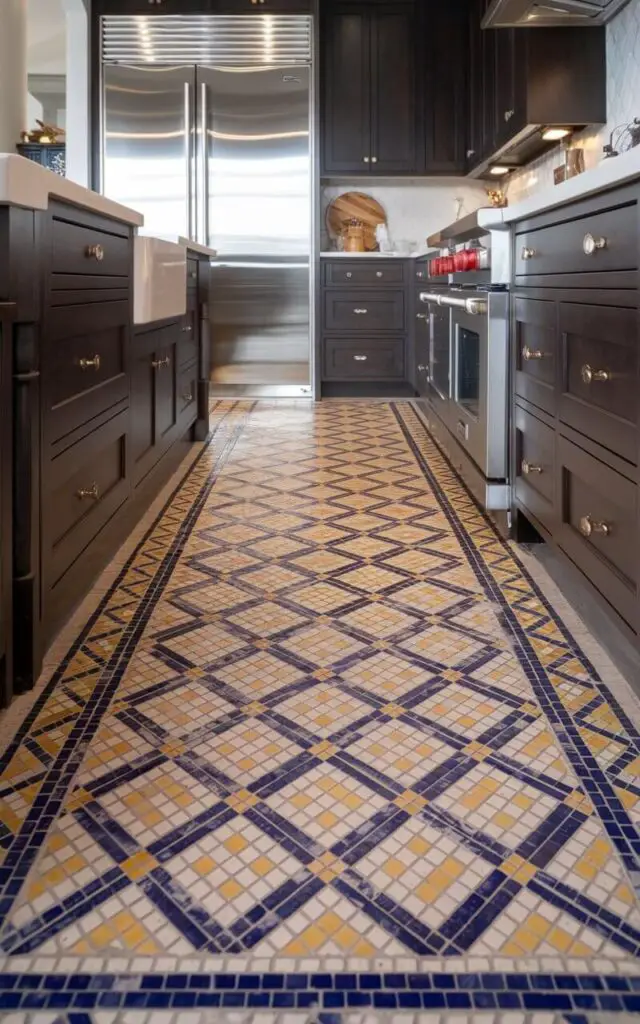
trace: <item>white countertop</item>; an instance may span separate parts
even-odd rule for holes
[[[195,253],[213,258],[217,256],[217,250],[213,249],[183,236],[179,236],[177,240],[179,244],[184,246],[187,250]]]
[[[640,145],[620,155],[602,160],[597,166],[555,186],[544,188],[520,202],[502,209],[484,208],[478,211],[478,223],[486,229],[506,230],[511,222],[523,219],[532,215],[587,196],[613,186],[622,184],[640,176]]]
[[[36,210],[47,210],[51,198],[70,202],[76,205],[136,226],[143,225],[143,217],[140,213],[81,186],[44,168],[35,162],[15,154],[0,154],[0,203]]]

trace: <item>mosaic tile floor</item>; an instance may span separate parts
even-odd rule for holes
[[[635,698],[611,689],[522,565],[478,510],[409,403],[218,403],[213,408],[211,437],[84,623],[4,752],[0,796],[0,1009],[17,1020],[87,1024],[205,1021],[213,1010],[260,1011],[265,1024],[288,1010],[287,1022],[307,1021],[312,1006],[326,1023],[367,1021],[366,1010],[398,1011],[393,1021],[428,1021],[581,1022],[640,1012],[640,741]]]

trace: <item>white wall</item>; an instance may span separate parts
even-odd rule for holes
[[[488,202],[483,184],[465,178],[435,179],[413,179],[382,184],[371,178],[362,178],[336,184],[327,184],[322,189],[322,209],[323,215],[321,249],[333,248],[328,239],[324,219],[327,205],[335,197],[347,191],[359,191],[367,193],[379,202],[386,212],[390,238],[395,241],[404,240],[414,242],[419,250],[426,250],[426,237],[455,220],[458,207],[458,198],[462,201],[460,216],[467,214]]]
[[[588,130],[576,136],[572,141],[571,146],[581,146],[585,152],[585,168],[594,167],[602,158],[602,146],[609,141],[610,132],[618,125],[632,121],[634,117],[640,116],[640,0],[633,0],[606,26],[607,86],[607,124],[600,131]],[[512,175],[507,186],[507,194],[511,204],[534,193],[541,188],[553,185],[553,168],[563,163],[563,150],[558,147],[523,170]]]

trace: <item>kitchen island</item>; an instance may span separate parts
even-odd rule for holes
[[[13,303],[11,326],[3,332],[3,347],[9,335],[12,413],[11,422],[13,469],[10,479],[13,494],[10,607],[4,599],[2,622],[12,615],[12,677],[5,677],[2,701],[32,686],[39,673],[43,655],[52,638],[175,469],[190,442],[208,433],[208,333],[202,330],[208,299],[209,251],[194,251],[186,239],[173,245],[136,235],[141,215],[14,155],[0,155],[0,303]]]

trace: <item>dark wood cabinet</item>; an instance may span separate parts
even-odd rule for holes
[[[422,89],[418,97],[423,109],[424,130],[423,134],[424,144],[423,163],[418,168],[420,172],[429,175],[456,175],[465,173],[468,119],[468,49],[466,7],[464,3],[420,5],[421,19],[420,32],[423,42],[423,55],[419,62],[421,67]]]
[[[132,398],[131,407],[131,440],[134,488],[139,485],[162,456],[175,437],[179,414],[177,392],[180,364],[180,341],[182,324],[179,320],[160,326],[153,325],[136,330],[133,342]]]
[[[362,3],[340,0],[322,7],[322,29],[321,79],[322,169],[324,174],[393,174],[414,173],[421,162],[421,128],[418,122],[419,94],[417,79],[417,18],[415,2]]]
[[[606,78],[604,29],[598,26],[587,32],[579,28],[542,28],[537,30],[506,28],[481,30],[478,23],[488,5],[487,0],[471,0],[468,8],[469,30],[468,132],[466,145],[467,169],[482,175],[494,156],[509,166],[524,165],[553,144],[543,140],[541,129],[545,126],[564,126],[577,128],[606,122]]]
[[[12,409],[12,324],[15,308],[13,303],[0,303],[0,706],[5,707],[12,695],[13,610],[12,605],[12,459],[13,436]]]
[[[571,562],[625,630],[640,644],[640,597],[638,591],[638,555],[640,535],[640,512],[638,505],[640,426],[639,418],[640,370],[640,293],[637,274],[640,256],[640,187],[633,183],[541,213],[514,226],[512,325],[512,465],[514,520],[519,528],[523,516]]]

